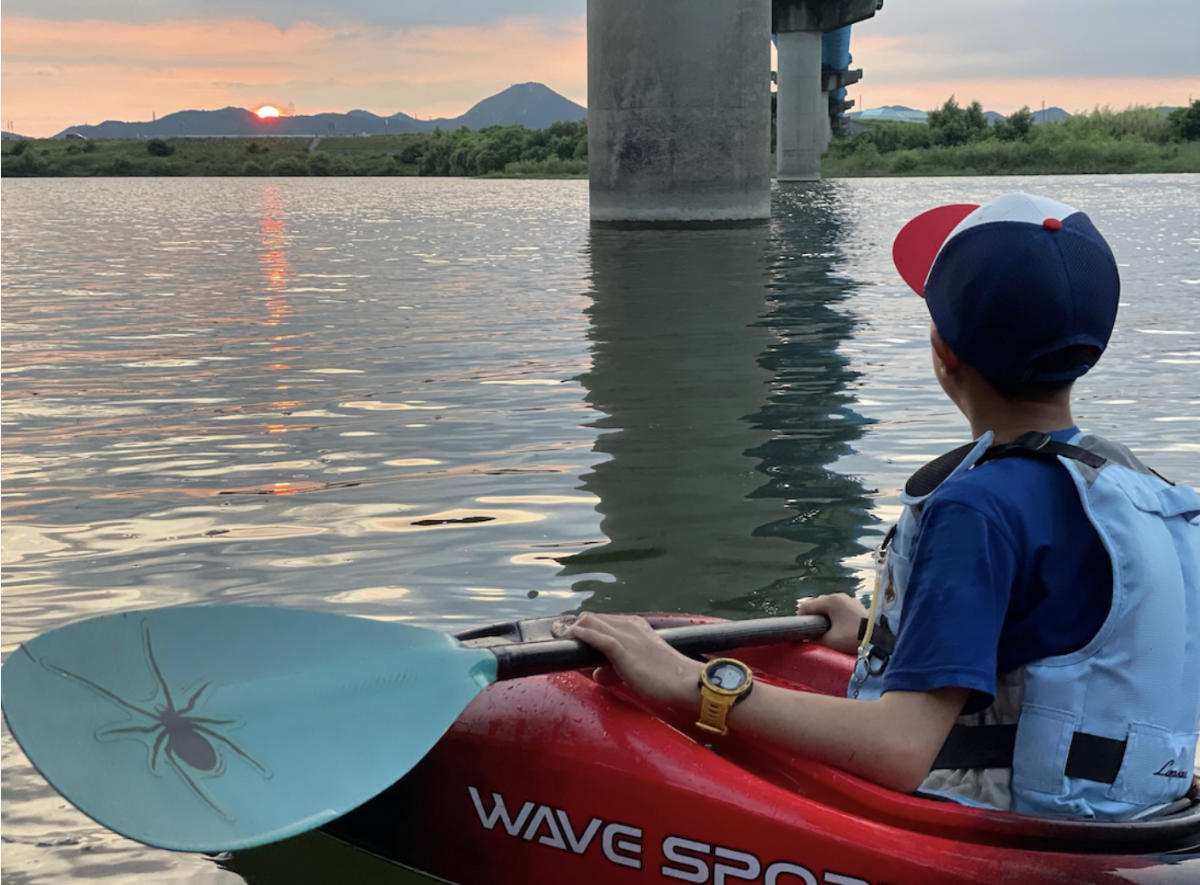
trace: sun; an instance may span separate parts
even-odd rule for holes
[[[280,112],[278,108],[272,105],[263,105],[254,112],[258,117],[260,119],[276,118],[280,116]]]

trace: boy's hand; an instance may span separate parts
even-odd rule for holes
[[[821,637],[814,639],[815,642],[844,653],[854,654],[858,647],[859,642],[858,633],[861,620],[867,616],[867,611],[854,597],[841,593],[834,593],[820,596],[798,599],[796,607],[797,615],[812,615],[823,614],[830,619],[830,629]]]
[[[584,612],[568,630],[567,636],[587,643],[608,657],[616,674],[639,693],[663,705],[680,708],[698,705],[700,696],[698,686],[703,664],[684,655],[669,646],[642,617],[630,615],[606,615]]]

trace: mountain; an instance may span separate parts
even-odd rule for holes
[[[889,105],[846,114],[851,119],[868,121],[873,120],[883,120],[909,122],[926,122],[927,112],[897,105]],[[1059,122],[1073,116],[1059,107],[1051,107],[1043,110],[1032,111],[1033,122]],[[984,111],[984,117],[990,126],[1006,119],[1006,116],[994,111]]]
[[[888,105],[847,114],[850,119],[895,121],[906,122],[926,122],[926,112],[898,105]]]
[[[156,120],[139,122],[107,121],[94,126],[85,125],[71,126],[54,136],[60,139],[73,132],[91,138],[178,137],[182,136],[341,135],[430,132],[436,128],[455,129],[464,126],[475,130],[494,125],[522,124],[531,129],[539,129],[561,120],[581,120],[586,118],[586,109],[539,83],[525,83],[512,86],[479,102],[459,117],[423,120],[399,112],[386,118],[363,110],[261,119],[249,110],[232,107],[216,110],[188,110],[169,114]]]
[[[543,129],[557,121],[578,121],[586,118],[586,108],[567,99],[540,83],[530,82],[512,86],[504,91],[479,102],[456,121],[456,125],[476,129],[480,129],[495,125],[521,124],[530,129]]]
[[[1032,111],[1033,119],[1033,123],[1054,122],[1060,122],[1064,120],[1069,119],[1072,115],[1059,107],[1053,106],[1049,108],[1041,109]]]

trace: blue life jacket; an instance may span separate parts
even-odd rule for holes
[[[1111,557],[1113,581],[1111,608],[1095,637],[1077,651],[1036,661],[1011,674],[998,674],[996,700],[985,713],[960,717],[921,791],[973,805],[1007,808],[1021,812],[1116,820],[1143,816],[1183,796],[1190,786],[1200,724],[1200,498],[1193,489],[1169,484],[1119,445],[1081,433],[1065,444],[1034,432],[1007,446],[992,447],[990,431],[974,443],[946,454],[914,475],[901,498],[905,508],[881,555],[876,622],[860,654],[847,694],[864,699],[879,698],[887,662],[898,632],[923,505],[940,482],[987,459],[1007,455],[1054,457],[1069,472],[1085,511]]]

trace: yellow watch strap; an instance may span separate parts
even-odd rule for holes
[[[729,710],[737,700],[737,696],[731,695],[718,695],[708,690],[707,686],[701,686],[701,699],[700,718],[695,724],[702,729],[721,735],[726,735],[728,731],[726,719]]]

